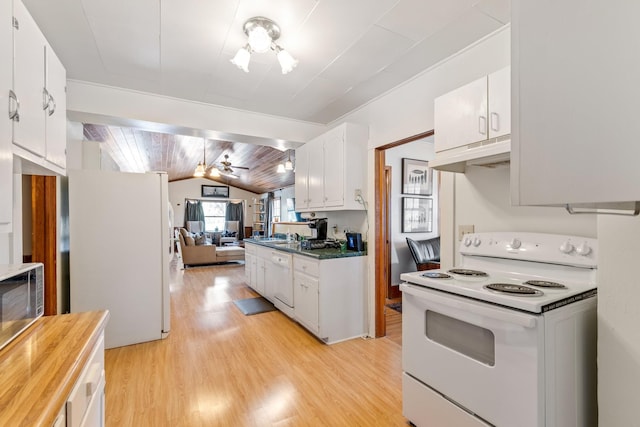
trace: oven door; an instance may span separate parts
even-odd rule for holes
[[[400,286],[403,293],[403,371],[445,396],[449,400],[492,424],[499,426],[538,426],[544,423],[543,393],[544,351],[544,317],[524,313],[418,286],[404,283]]]

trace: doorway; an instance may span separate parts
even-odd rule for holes
[[[391,171],[387,169],[386,160],[386,151],[393,148],[432,136],[435,132],[432,130],[378,147],[374,150],[375,212],[375,318],[375,337],[384,337],[387,333],[387,322],[385,316],[386,302],[390,285],[391,239],[391,228],[390,224],[391,216],[390,208],[391,186],[389,175]]]

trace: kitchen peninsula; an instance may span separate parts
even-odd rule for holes
[[[367,259],[367,252],[347,251],[343,253],[340,249],[330,248],[309,250],[301,249],[299,242],[288,242],[282,239],[245,239],[245,271],[247,284],[257,292],[273,303],[279,310],[302,325],[309,331],[324,342],[330,344],[366,335],[365,303],[366,299]]]
[[[104,330],[110,314],[106,311],[98,311],[42,317],[12,342],[0,351],[0,369],[3,387],[0,394],[0,426],[63,426],[104,425]]]

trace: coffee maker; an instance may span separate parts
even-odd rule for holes
[[[328,222],[326,218],[318,218],[316,219],[311,219],[308,225],[310,229],[314,230],[313,235],[314,235],[313,240],[323,241],[327,239],[327,230]]]

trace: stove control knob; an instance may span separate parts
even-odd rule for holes
[[[569,241],[565,241],[559,248],[561,252],[567,254],[571,253],[574,249],[574,248],[573,244]]]
[[[480,246],[481,244],[482,243],[480,238],[476,237],[473,241],[473,245],[476,247]]]
[[[521,247],[522,243],[519,239],[515,238],[511,241],[510,245],[512,249],[517,249]]]
[[[468,237],[466,237],[463,242],[466,247],[469,247],[472,243],[472,239]]]
[[[586,256],[590,254],[592,250],[588,244],[586,243],[588,242],[583,242],[583,243],[579,245],[576,249],[577,254],[584,256]]]

